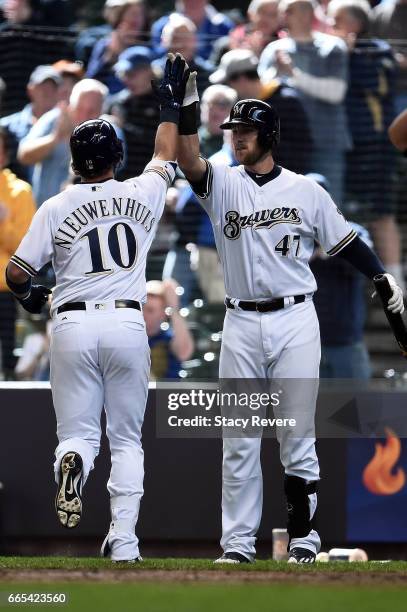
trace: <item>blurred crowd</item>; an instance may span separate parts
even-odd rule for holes
[[[161,77],[167,52],[182,52],[192,70],[196,70],[200,97],[199,135],[202,153],[215,164],[236,164],[227,134],[219,128],[238,99],[255,97],[274,105],[281,119],[281,142],[274,155],[276,162],[295,172],[310,174],[329,191],[339,208],[373,244],[387,269],[404,289],[400,222],[407,204],[406,159],[389,141],[388,130],[397,115],[407,108],[407,0],[298,0],[251,0],[245,13],[203,0],[176,0],[171,12],[160,11],[143,0],[109,0],[94,9],[95,23],[86,23],[83,7],[73,0],[0,0],[0,319],[1,369],[3,378],[48,379],[48,314],[25,327],[32,333],[16,339],[17,308],[4,282],[4,268],[25,232],[37,207],[76,180],[70,171],[69,137],[73,127],[88,119],[108,116],[125,145],[125,160],[118,173],[120,181],[141,173],[151,157],[159,115],[150,80]],[[155,378],[174,378],[184,371],[182,363],[199,354],[200,347],[177,312],[189,313],[191,303],[208,309],[223,305],[224,295],[223,279],[210,222],[181,174],[168,192],[166,211],[152,249],[147,269],[149,288],[146,314],[152,351],[165,356],[165,361],[156,366]],[[332,262],[316,249],[313,267],[321,288],[315,300],[320,318],[325,375],[341,375],[340,364],[356,363],[350,374],[362,377],[371,375],[363,339],[365,296],[362,279],[343,263]],[[43,275],[52,284],[51,272],[44,270]]]

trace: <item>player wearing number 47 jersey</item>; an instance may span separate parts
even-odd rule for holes
[[[147,398],[150,356],[141,305],[146,300],[146,257],[164,208],[166,190],[174,178],[178,119],[188,74],[180,57],[175,63],[167,62],[163,79],[155,88],[160,107],[160,124],[157,131],[154,155],[141,176],[120,183],[114,179],[114,170],[121,160],[123,149],[112,125],[102,120],[84,122],[75,129],[71,137],[72,168],[82,178],[79,184],[46,201],[37,212],[29,230],[9,264],[6,275],[9,286],[24,307],[31,312],[39,312],[49,292],[45,287],[31,285],[31,278],[50,260],[56,274],[56,285],[52,298],[51,384],[57,423],[58,443],[54,467],[57,484],[56,509],[60,522],[68,528],[77,526],[82,514],[82,490],[99,450],[101,410],[105,408],[112,463],[108,489],[110,494],[112,522],[101,551],[115,561],[140,560],[135,530],[143,488],[143,452],[141,444],[141,430]]]
[[[200,156],[195,117],[197,97],[193,72],[189,78],[180,120],[178,162],[211,220],[224,274],[227,310],[223,329],[220,362],[220,379],[317,379],[320,359],[320,340],[318,322],[312,299],[317,284],[308,266],[317,240],[328,254],[344,257],[370,278],[385,271],[378,259],[356,234],[325,191],[311,180],[280,167],[273,162],[273,149],[279,142],[279,120],[273,108],[265,102],[252,99],[236,102],[229,119],[220,127],[232,131],[233,154],[240,165],[235,167],[214,166]],[[277,429],[281,459],[285,473],[284,487],[287,503],[289,546],[289,563],[313,563],[320,548],[320,538],[312,523],[317,503],[316,485],[319,478],[319,466],[315,450],[314,423],[316,396],[315,385],[301,385],[299,380],[296,388],[304,388],[304,394],[297,398],[297,406],[304,425],[299,434],[287,427]],[[262,501],[262,478],[260,462],[260,437],[225,437],[223,446],[222,535],[221,543],[224,553],[217,561],[224,564],[254,561],[256,533],[260,524]],[[401,290],[391,275],[387,275],[393,292],[387,307],[395,313],[404,309]]]

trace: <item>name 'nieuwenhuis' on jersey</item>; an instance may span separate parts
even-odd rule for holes
[[[54,239],[56,245],[68,250],[70,249],[74,240],[83,228],[104,217],[124,216],[132,219],[142,225],[148,234],[152,228],[156,218],[152,216],[152,211],[145,205],[132,198],[113,197],[110,199],[101,199],[86,203],[80,206],[68,215],[61,224],[56,233]]]

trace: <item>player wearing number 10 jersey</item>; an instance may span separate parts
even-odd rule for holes
[[[39,312],[49,291],[44,287],[31,285],[31,279],[47,262],[52,261],[56,277],[51,310],[53,318],[51,340],[51,384],[57,421],[58,443],[54,467],[57,484],[56,511],[61,524],[69,528],[77,526],[82,514],[81,491],[99,451],[101,411],[105,408],[112,463],[108,489],[110,494],[112,522],[101,551],[115,561],[140,561],[135,530],[143,488],[143,452],[141,444],[141,430],[147,398],[150,356],[141,306],[146,296],[146,257],[164,208],[166,190],[174,178],[176,150],[179,110],[188,76],[184,61],[180,59],[173,63],[167,62],[163,80],[156,88],[160,106],[160,124],[157,131],[154,155],[142,175],[122,183],[114,180],[114,172],[123,155],[123,148],[111,124],[102,120],[86,122],[75,128],[70,140],[73,170],[81,177],[81,182],[45,202],[35,215],[30,228],[11,260],[6,273],[8,285],[25,308],[31,312]],[[31,463],[27,468],[27,477],[35,477],[35,470]]]
[[[33,276],[48,262],[52,261],[56,277],[56,285],[53,292],[52,313],[56,313],[59,307],[67,302],[95,300],[104,301],[116,298],[137,300],[144,303],[146,292],[145,269],[146,257],[157,228],[163,209],[166,190],[172,179],[174,171],[169,164],[162,168],[147,167],[141,176],[122,183],[112,177],[101,183],[80,183],[46,201],[39,209],[28,232],[11,260]]]

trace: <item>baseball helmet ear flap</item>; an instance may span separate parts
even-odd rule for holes
[[[262,148],[271,148],[278,145],[280,141],[280,120],[276,115],[272,126],[267,128],[268,127],[260,128],[259,130],[258,139],[259,143]]]

